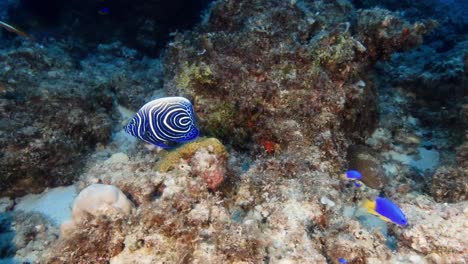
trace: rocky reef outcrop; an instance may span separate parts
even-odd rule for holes
[[[186,96],[193,101],[204,134],[220,139],[207,144],[196,144],[164,153],[139,148],[133,155],[115,154],[104,162],[99,162],[82,175],[79,184],[81,189],[93,183],[111,184],[123,191],[136,207],[136,211],[123,220],[95,217],[81,223],[70,236],[60,239],[44,257],[49,262],[108,261],[112,263],[193,262],[234,263],[265,262],[318,263],[337,262],[340,257],[355,263],[422,260],[425,255],[449,256],[452,260],[461,260],[463,252],[457,248],[463,241],[451,240],[444,249],[435,244],[426,250],[410,243],[424,234],[418,231],[432,225],[430,216],[421,222],[427,207],[408,192],[399,191],[407,186],[398,178],[390,184],[377,184],[376,189],[350,187],[338,177],[347,166],[346,155],[349,145],[361,142],[372,132],[377,120],[375,88],[369,71],[378,59],[387,58],[394,51],[407,49],[420,43],[429,24],[411,24],[394,13],[381,9],[356,10],[348,1],[316,1],[309,3],[298,1],[216,1],[204,21],[193,31],[177,34],[168,46],[164,61],[165,73],[164,84],[169,93]],[[363,215],[356,209],[360,200],[377,196],[382,190],[405,211],[420,208],[422,213],[408,213],[410,225],[405,231],[394,225],[387,225],[374,216]],[[218,179],[219,172],[223,172],[223,180],[214,187],[204,171]],[[415,139],[402,132],[399,140],[414,145]],[[450,228],[446,223],[438,220],[439,228]],[[216,147],[221,140],[228,147]],[[460,218],[468,212],[458,211]],[[435,207],[433,213],[437,214],[441,208]],[[453,229],[459,230],[464,227],[457,225]]]
[[[467,167],[466,159],[467,121],[466,107],[468,92],[467,88],[468,76],[467,65],[468,35],[466,31],[466,19],[455,19],[460,16],[466,15],[466,9],[453,10],[456,5],[435,1],[430,9],[434,11],[430,16],[438,21],[436,30],[426,38],[425,44],[409,52],[395,54],[387,62],[379,64],[378,68],[381,73],[380,78],[388,89],[399,90],[399,94],[403,95],[399,103],[403,104],[411,115],[405,125],[390,123],[394,119],[389,115],[395,110],[387,107],[387,125],[394,126],[391,133],[412,135],[411,138],[418,138],[419,143],[424,149],[420,153],[425,152],[419,156],[435,155],[438,151],[437,159],[432,159],[435,168],[425,172],[427,176],[419,177],[419,181],[424,181],[424,188],[437,202],[456,202],[466,200],[468,188],[465,180]],[[454,14],[449,20],[443,15],[449,12]],[[422,128],[418,133],[414,134],[416,126]],[[437,168],[439,164],[444,166]]]
[[[206,22],[195,31],[178,35],[169,45],[165,59],[166,77],[165,86],[171,94],[181,94],[193,99],[205,133],[221,138],[240,148],[248,148],[253,145],[257,146],[266,141],[278,142],[282,148],[294,147],[294,142],[304,145],[318,144],[322,150],[332,153],[343,153],[344,132],[360,137],[372,130],[376,119],[375,89],[367,71],[377,59],[388,56],[392,51],[405,49],[420,44],[423,24],[409,24],[387,10],[375,9],[357,11],[347,2],[326,3],[321,1],[310,5],[303,2],[263,2],[235,3],[230,1],[213,5]]]
[[[132,64],[138,53],[116,43],[100,46],[95,53],[79,62],[67,49],[65,44],[45,48],[38,44],[28,42],[19,47],[8,45],[0,51],[0,149],[0,190],[3,195],[14,197],[33,192],[41,192],[45,187],[69,184],[79,175],[88,156],[99,144],[103,145],[109,142],[117,120],[119,104],[133,109],[139,107],[151,93],[159,88],[157,60],[148,60]],[[135,75],[131,72],[137,67],[142,71]],[[108,65],[97,70],[95,65]],[[114,59],[113,64],[107,64],[110,58]]]
[[[109,14],[96,13],[97,2],[70,2],[80,13],[68,13],[57,21],[76,21],[69,26],[58,26],[59,33],[71,36],[58,41],[33,32],[41,42],[24,42],[6,33],[6,46],[0,50],[0,181],[0,192],[13,196],[71,182],[71,190],[83,191],[76,200],[71,222],[65,222],[60,238],[57,227],[29,212],[20,213],[21,207],[11,198],[0,199],[0,236],[6,243],[0,245],[0,257],[16,257],[22,261],[46,263],[339,263],[343,260],[352,263],[465,263],[468,245],[463,235],[467,227],[466,168],[468,152],[466,147],[467,109],[463,96],[468,66],[464,42],[446,46],[434,43],[433,26],[448,25],[448,20],[438,22],[396,11],[410,3],[403,0],[392,10],[374,6],[371,1],[340,1],[220,0],[213,3],[193,30],[166,35],[168,28],[159,29],[157,15],[167,12],[149,10],[166,4],[159,1],[134,2],[112,1]],[[173,149],[163,150],[130,140],[121,129],[127,117],[149,99],[162,96],[166,93],[190,98],[198,115],[202,138]],[[409,223],[405,227],[386,222],[362,209],[362,201],[383,196],[401,208]],[[150,58],[117,42],[95,46],[101,32],[110,32],[101,39],[121,38],[152,55],[171,37],[162,61]],[[128,3],[143,16],[113,26],[124,14],[113,14]],[[363,175],[362,184],[340,177],[346,169],[359,169]],[[41,24],[40,17],[33,16],[24,20],[26,25]],[[129,38],[125,27],[137,24]],[[105,24],[89,23],[88,17],[96,18]],[[440,101],[435,95],[448,96]],[[424,39],[430,43],[420,47]]]

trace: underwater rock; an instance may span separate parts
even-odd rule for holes
[[[468,41],[460,42],[451,49],[443,52],[439,52],[433,47],[426,45],[418,49],[403,53],[398,53],[392,56],[391,60],[379,66],[385,70],[389,83],[403,87],[409,91],[416,93],[418,97],[436,102],[439,104],[452,106],[466,95],[466,86],[464,86],[464,80],[466,77],[464,73],[464,63],[463,59],[468,48]]]
[[[207,185],[209,189],[214,190],[224,181],[226,170],[226,164],[228,155],[226,150],[220,141],[214,138],[202,138],[195,141],[183,145],[176,149],[168,151],[155,166],[157,171],[162,172],[167,172],[179,166],[184,166],[184,163],[180,160],[187,160],[189,167],[185,169],[190,170],[195,175],[202,178]]]
[[[456,157],[458,165],[462,168],[468,168],[468,140],[467,135],[465,135],[465,142],[456,148]],[[468,133],[468,130],[464,130],[467,131],[464,133]]]
[[[365,261],[375,261],[375,263],[382,262],[389,253],[388,249],[384,247],[374,248],[371,244],[376,241],[383,241],[384,239],[382,235],[376,235],[376,232],[372,233],[364,229],[360,229],[359,227],[352,224],[350,228],[353,229],[353,235],[339,235],[327,240],[325,247],[326,252],[330,259],[337,260],[344,257],[350,263],[356,262],[357,263],[361,263]],[[332,263],[338,263],[337,261]]]
[[[51,244],[57,240],[58,236],[58,227],[52,224],[40,214],[36,213],[16,212],[0,213],[0,262],[13,263],[20,258],[24,262],[34,263],[41,260],[42,254]]]
[[[0,214],[10,210],[12,207],[13,209],[14,201],[8,197],[3,197],[1,198],[0,199]]]
[[[196,176],[201,177],[206,184],[209,190],[216,190],[219,186],[224,180],[226,176],[226,157],[220,156],[213,152],[214,147],[209,147],[207,148],[199,149],[193,156],[190,161],[190,165],[192,166],[192,171]]]
[[[3,98],[2,115],[10,118],[2,118],[0,125],[2,132],[0,136],[0,147],[3,151],[0,157],[0,191],[6,195],[19,196],[27,192],[40,192],[47,186],[53,186],[69,183],[77,174],[84,161],[85,155],[99,142],[106,142],[111,134],[112,124],[112,103],[106,105],[106,101],[112,99],[101,91],[90,89],[81,90],[65,80],[59,81],[70,69],[71,62],[69,57],[55,50],[44,50],[36,46],[7,51],[3,50],[0,54],[2,67],[0,74],[0,82],[4,82],[10,91]],[[54,71],[62,73],[53,77],[48,74]],[[38,78],[43,78],[42,82],[37,82]]]
[[[396,12],[392,12],[386,9],[378,8],[372,8],[368,9],[360,9],[357,13],[357,34],[367,49],[367,56],[373,59],[377,59],[381,58],[386,59],[395,51],[403,51],[421,44],[423,40],[422,36],[432,30],[436,25],[436,21],[425,21],[425,23],[418,22],[411,24],[403,18],[398,16]]]
[[[153,97],[160,94],[162,86],[162,65],[160,59],[141,58],[143,55],[136,50],[126,47],[120,41],[104,44],[99,44],[96,50],[96,54],[92,54],[86,59],[81,61],[80,65],[88,70],[87,75],[96,80],[98,86],[102,89],[110,89],[115,95],[119,104],[130,109],[136,110],[147,102],[149,97]]]
[[[155,166],[155,169],[160,172],[167,172],[175,168],[179,164],[181,159],[189,160],[193,156],[195,155],[197,151],[204,148],[209,149],[210,152],[220,157],[227,158],[228,153],[222,143],[218,139],[214,138],[200,138],[196,140],[183,145],[173,150],[168,151],[166,155],[162,157],[160,161],[159,160]]]
[[[402,209],[406,212],[410,223],[409,227],[396,232],[396,235],[401,243],[408,246],[417,252],[427,255],[437,254],[448,263],[463,263],[466,256],[466,250],[468,247],[468,243],[466,239],[467,217],[468,216],[467,203],[463,202],[448,206],[441,204],[430,203],[430,199],[421,197],[416,200],[414,205],[404,205]]]
[[[361,145],[354,145],[349,148],[348,152],[348,156],[349,168],[359,171],[363,175],[361,180],[365,185],[375,189],[382,189],[388,180],[385,175],[385,173],[377,154],[373,150],[368,147]]]
[[[282,149],[300,139],[300,145],[318,144],[323,151],[330,153],[343,153],[342,135],[343,129],[349,137],[358,138],[370,133],[376,122],[375,93],[372,82],[358,81],[371,79],[367,70],[377,59],[388,56],[392,51],[417,46],[423,33],[412,29],[407,36],[400,33],[408,23],[390,11],[370,12],[373,20],[366,20],[366,11],[362,11],[357,26],[352,21],[353,7],[346,1],[332,2],[320,1],[310,4],[282,1],[231,2],[214,2],[205,23],[192,32],[177,34],[169,45],[165,59],[166,76],[164,84],[170,94],[192,98],[199,117],[201,129],[207,134],[216,137],[241,149],[259,145],[266,140],[279,143]],[[380,24],[391,14],[392,22],[385,28]],[[331,130],[333,135],[324,138]]]
[[[97,145],[108,143],[114,126],[121,127],[116,122],[118,114],[116,102],[129,107],[138,107],[152,92],[159,91],[158,66],[159,61],[149,59],[139,62],[132,57],[135,52],[116,43],[102,45],[94,52],[77,62],[72,53],[68,53],[63,44],[55,42],[43,47],[32,43],[25,43],[18,47],[5,46],[0,52],[0,87],[5,91],[0,94],[0,148],[3,150],[0,155],[0,192],[5,195],[20,196],[26,193],[39,193],[46,187],[70,184],[81,172],[88,154],[92,152]]]
[[[0,146],[3,150],[0,160],[0,191],[6,195],[19,196],[28,193],[34,193],[42,191],[46,186],[56,186],[70,183],[77,174],[84,161],[85,155],[99,142],[106,142],[111,134],[112,122],[107,114],[99,112],[104,110],[97,104],[95,97],[83,98],[65,95],[29,98],[25,103],[15,104],[12,99],[8,106],[18,114],[12,114],[10,119],[3,119],[1,126],[4,132],[0,137]],[[84,119],[87,113],[96,113]],[[24,127],[28,123],[35,126]],[[63,108],[64,104],[71,109]]]
[[[213,259],[217,263],[228,263],[232,260],[253,260],[260,261],[261,257],[256,252],[260,249],[258,237],[259,231],[239,234],[239,229],[250,230],[254,224],[233,223],[230,219],[228,210],[223,204],[223,197],[213,192],[208,192],[204,180],[200,177],[193,177],[190,164],[181,159],[172,170],[164,173],[153,170],[154,156],[141,153],[129,159],[124,153],[118,153],[106,160],[98,162],[85,173],[78,185],[84,186],[92,182],[99,182],[115,185],[134,201],[138,209],[125,219],[109,219],[105,217],[92,217],[78,224],[72,233],[51,246],[44,257],[45,263],[70,263],[99,261],[103,259],[126,263],[149,263],[154,259],[175,263],[185,258],[194,260]],[[211,161],[205,159],[206,153],[202,153],[203,158],[197,159],[202,162]],[[208,142],[218,142],[212,139]],[[174,252],[174,248],[181,249]],[[195,241],[197,237],[201,240]]]
[[[468,183],[467,179],[466,168],[458,167],[440,167],[434,174],[432,179],[431,194],[434,199],[438,202],[449,202],[451,203],[468,200]]]
[[[452,166],[449,165],[438,168],[432,177],[431,192],[432,197],[438,202],[449,202],[451,203],[468,200],[468,181],[466,181],[468,169],[468,143],[466,135],[467,122],[466,113],[462,111],[459,124],[461,130],[465,131],[464,142],[455,149],[456,155],[456,166]]]

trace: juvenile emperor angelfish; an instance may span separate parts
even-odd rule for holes
[[[188,99],[181,97],[165,97],[148,102],[140,109],[125,128],[125,131],[131,135],[141,139],[148,143],[164,148],[171,148],[177,143],[184,143],[195,139],[199,135],[199,131],[196,126],[196,120],[194,111],[192,105]]]

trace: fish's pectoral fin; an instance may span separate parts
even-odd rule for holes
[[[177,143],[172,142],[168,141],[160,142],[162,141],[157,141],[153,144],[162,148],[169,149],[173,148],[177,146]]]

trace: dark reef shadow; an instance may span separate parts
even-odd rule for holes
[[[10,212],[0,213],[0,264],[11,264],[15,263],[14,258],[16,251],[16,247],[13,241],[16,234],[12,228],[13,218]]]

